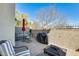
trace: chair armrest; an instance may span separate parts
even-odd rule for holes
[[[19,46],[17,47],[18,46],[14,47],[15,53],[17,53],[23,51],[29,50],[28,47],[24,46]]]
[[[23,48],[23,47],[27,49],[29,48],[25,46],[14,46],[15,49],[19,48]]]

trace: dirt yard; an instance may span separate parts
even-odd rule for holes
[[[79,52],[75,52],[75,50],[79,48],[79,29],[52,29],[48,35],[49,39],[47,40],[49,40],[49,44],[54,44],[64,48],[68,49],[67,53],[69,54],[67,55],[79,55]],[[69,51],[70,51],[70,52],[69,53]]]

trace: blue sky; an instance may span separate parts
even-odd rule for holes
[[[73,4],[69,3],[53,3],[55,4],[51,3],[17,3],[16,5],[16,9],[20,11],[22,13],[24,13],[29,15],[29,19],[31,20],[35,20],[36,12],[38,10],[41,8],[43,8],[51,6],[55,6],[56,7],[58,12],[61,13],[65,14],[67,19],[68,19],[68,23],[71,24],[79,24],[79,4],[77,3],[71,3]]]

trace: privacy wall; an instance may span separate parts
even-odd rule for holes
[[[11,40],[15,46],[15,4],[11,3],[12,4],[8,3],[0,3],[0,40]]]

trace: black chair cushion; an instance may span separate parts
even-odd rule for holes
[[[7,40],[1,40],[0,43],[1,44],[5,42]]]

